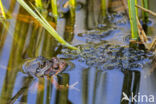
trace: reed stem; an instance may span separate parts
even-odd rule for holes
[[[143,11],[142,10],[142,14],[143,22],[146,24],[148,21],[148,13]],[[142,2],[142,7],[143,7],[147,9],[148,9],[148,0],[141,0]]]
[[[76,0],[69,0],[69,5],[70,9],[71,17],[75,17],[75,12],[76,4]]]
[[[3,18],[6,19],[6,16],[3,5],[1,0],[0,1],[0,9],[2,13]]]
[[[59,42],[63,45],[64,45],[71,49],[77,50],[79,48],[77,48],[73,46],[68,43],[60,36],[59,35],[55,30],[48,22],[39,12],[40,11],[37,11],[36,7],[35,9],[37,13],[36,13],[22,0],[17,0],[20,5],[24,7],[22,8],[25,8],[29,14],[30,13],[37,21],[38,19],[38,21],[51,35]]]
[[[36,7],[40,8],[44,7],[42,5],[42,0],[35,0],[35,3]]]
[[[138,14],[137,10],[135,6],[135,5],[137,2],[137,0],[128,0],[128,2],[129,14],[130,20],[131,30],[132,40],[138,40],[139,37],[138,32],[137,22],[136,17]]]
[[[101,6],[102,16],[106,16],[106,0],[101,0]]]
[[[58,15],[57,6],[57,0],[51,0],[51,3],[52,13],[54,17],[56,22],[57,22]]]

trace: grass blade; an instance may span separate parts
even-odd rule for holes
[[[148,13],[147,13],[143,11],[142,10],[142,15],[143,21],[145,24],[149,21],[148,17]],[[143,7],[147,9],[148,9],[149,1],[147,0],[141,0],[142,4]]]
[[[71,17],[75,17],[75,13],[76,5],[76,0],[69,0],[69,4]]]
[[[0,1],[0,9],[4,18],[5,20],[6,18],[5,12],[3,6],[3,5],[1,0]]]
[[[55,39],[63,45],[64,45],[71,49],[77,50],[78,48],[75,47],[66,42],[63,38],[59,36],[59,35],[46,20],[38,11],[36,12],[40,15],[38,16],[26,3],[22,0],[17,0],[19,4],[23,6],[27,11],[28,12],[36,19],[37,19],[42,26],[52,35]]]
[[[57,22],[58,13],[57,8],[57,0],[51,0],[51,3],[52,13],[54,17],[56,22]]]
[[[35,0],[35,3],[36,7],[41,8],[42,8],[42,0]]]
[[[135,7],[135,5],[137,2],[137,0],[128,0],[128,2],[129,14],[131,29],[132,39],[134,40],[138,40],[139,37],[138,34],[137,22],[136,17],[138,15],[137,11]]]

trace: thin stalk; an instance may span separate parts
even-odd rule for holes
[[[68,43],[60,36],[59,35],[55,30],[46,20],[41,14],[37,11],[38,14],[37,14],[22,0],[17,0],[19,4],[23,6],[27,11],[28,12],[37,20],[38,20],[38,21],[51,35],[59,42],[63,45],[67,46],[69,48],[77,50],[79,48],[77,48],[73,46]],[[35,10],[37,10],[36,8]]]
[[[76,0],[69,0],[69,5],[70,9],[71,17],[75,17],[75,12],[76,4]]]
[[[101,0],[101,6],[102,16],[106,16],[106,0]]]
[[[42,0],[35,0],[35,3],[36,7],[40,8],[44,7],[42,5]]]
[[[2,13],[2,15],[4,18],[5,19],[6,19],[6,15],[3,7],[2,1],[0,0],[0,9]]]
[[[148,21],[148,13],[147,13],[143,11],[142,12],[143,22],[146,24]],[[148,0],[141,0],[142,2],[141,1],[142,7],[143,7],[147,9],[148,9]]]
[[[75,8],[76,6],[76,1],[74,0],[69,0],[69,3],[71,8]]]
[[[52,13],[54,17],[56,22],[57,22],[58,15],[57,6],[57,0],[51,0],[51,3]]]
[[[138,5],[135,6],[146,12],[156,17],[156,13],[152,11],[142,7]]]
[[[138,0],[128,0],[128,2],[129,14],[130,20],[131,30],[132,40],[138,40],[139,37],[138,34],[137,19],[136,21],[137,11],[135,5],[137,2],[136,1]]]
[[[135,0],[135,5],[134,6],[136,13],[137,18],[138,16],[138,8],[135,7],[136,4],[138,4],[137,0]]]

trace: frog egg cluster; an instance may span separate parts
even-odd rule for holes
[[[152,59],[151,59],[153,55],[151,52],[147,52],[143,50],[135,50],[135,49],[124,46],[114,45],[106,43],[102,44],[94,44],[84,45],[80,46],[81,52],[65,50],[63,52],[64,56],[72,58],[70,57],[72,57],[76,59],[79,61],[84,63],[90,67],[96,67],[96,69],[109,70],[115,69],[128,70],[135,70],[142,69],[143,65],[149,63],[151,63]]]

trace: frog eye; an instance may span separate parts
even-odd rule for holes
[[[39,67],[38,69],[37,67],[36,72],[39,73],[40,71]]]
[[[42,62],[44,63],[38,63],[39,67],[42,68],[46,66],[46,62]]]

